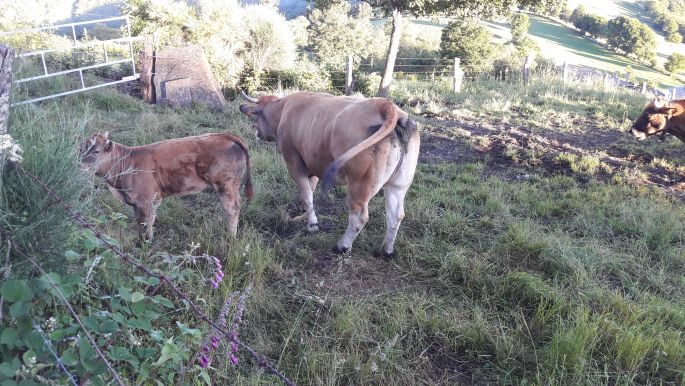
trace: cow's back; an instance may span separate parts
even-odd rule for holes
[[[331,96],[327,94],[305,93],[298,93],[287,97],[278,130],[279,144],[281,151],[287,156],[290,151],[296,150],[313,173],[320,176],[331,162],[352,147],[370,136],[382,126],[386,118],[382,115],[381,105],[386,104],[387,100],[380,98],[346,97]]]

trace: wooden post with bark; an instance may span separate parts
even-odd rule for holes
[[[462,87],[464,72],[460,67],[460,59],[456,57],[454,58],[453,81],[453,92],[460,92]]]
[[[353,91],[353,56],[350,54],[348,54],[347,59],[346,77],[345,94],[347,95],[351,95]]]
[[[526,57],[523,68],[523,74],[522,72],[523,82],[526,84],[530,83],[529,82],[530,71],[533,61],[533,54],[529,53]]]
[[[140,83],[142,96],[144,101],[152,104],[156,103],[156,94],[153,80],[155,64],[155,57],[154,42],[150,37],[146,37],[143,45],[143,49],[140,54],[141,65],[140,66]]]
[[[564,85],[565,84],[568,82],[569,78],[569,66],[567,62],[564,62],[563,66],[563,70],[562,75]]]
[[[15,51],[11,47],[4,45],[0,45],[0,135],[7,133],[8,129],[12,82],[13,78],[12,71],[12,65],[15,58]]]

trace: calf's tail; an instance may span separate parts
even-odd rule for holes
[[[364,150],[374,145],[383,139],[394,130],[398,122],[398,113],[393,103],[389,101],[384,101],[380,108],[381,115],[385,120],[381,128],[372,135],[349,149],[332,162],[327,168],[323,176],[322,187],[322,195],[326,196],[333,185],[336,177],[341,167],[352,158]]]
[[[246,198],[248,202],[252,199],[254,194],[251,176],[251,164],[249,152],[247,144],[243,140],[243,139],[235,135],[226,133],[231,139],[234,143],[238,144],[245,153],[246,161],[245,184],[245,189],[244,193]]]

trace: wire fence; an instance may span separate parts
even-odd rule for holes
[[[266,358],[240,339],[237,334],[237,324],[241,322],[242,312],[239,304],[230,329],[225,322],[225,314],[222,320],[213,320],[184,292],[176,285],[173,279],[157,271],[153,271],[128,254],[124,252],[107,237],[100,232],[92,223],[88,222],[82,214],[73,210],[69,204],[49,187],[47,183],[26,169],[19,163],[15,163],[15,169],[39,185],[42,189],[54,202],[62,207],[76,225],[91,232],[102,244],[106,248],[116,255],[123,261],[150,277],[155,277],[162,283],[166,284],[175,296],[189,307],[198,318],[209,325],[214,332],[220,334],[234,347],[242,349],[252,357],[259,367],[264,369],[288,386],[296,384]],[[104,355],[65,296],[47,273],[42,268],[35,259],[22,251],[14,248],[16,252],[29,261],[37,268],[48,281],[87,337],[94,350],[107,367],[114,380],[120,385],[126,385],[126,383]],[[73,376],[57,361],[58,366],[73,382]],[[241,299],[244,308],[245,297],[251,286],[248,286]]]

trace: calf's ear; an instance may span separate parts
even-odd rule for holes
[[[103,149],[106,151],[110,151],[112,147],[112,142],[111,140],[107,140],[107,141],[104,146]]]

